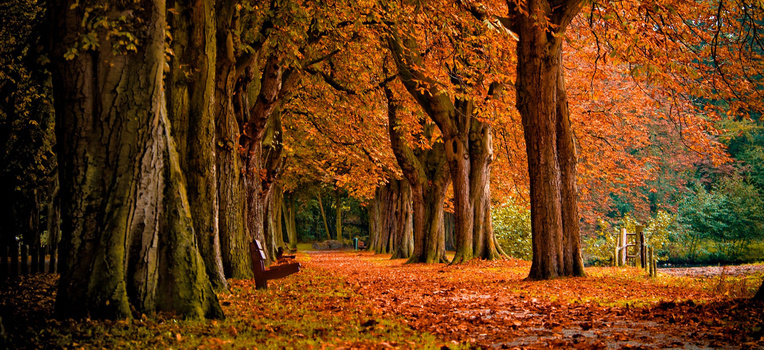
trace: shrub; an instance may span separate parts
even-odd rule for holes
[[[506,253],[515,258],[526,260],[532,260],[532,248],[531,217],[529,209],[519,205],[511,204],[506,204],[492,210],[492,216],[494,232],[501,247]]]

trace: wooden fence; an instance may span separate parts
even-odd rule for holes
[[[0,244],[0,281],[6,280],[10,278],[14,278],[20,275],[25,275],[41,273],[56,273],[58,260],[57,257],[57,250],[53,249],[49,246],[31,246],[20,244]]]
[[[616,245],[613,256],[614,266],[638,266],[649,271],[650,275],[655,277],[657,272],[657,261],[655,258],[654,249],[646,244],[644,230],[644,226],[637,225],[634,233],[629,233],[626,228],[622,228],[620,234],[618,235]]]

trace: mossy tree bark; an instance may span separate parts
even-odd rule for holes
[[[72,6],[75,0],[50,2],[50,12],[54,25],[53,51],[56,62],[54,73],[54,90],[59,150],[62,224],[61,273],[56,304],[56,313],[68,317],[125,318],[132,316],[132,309],[142,313],[161,311],[173,312],[189,318],[222,317],[222,312],[197,247],[184,177],[166,113],[163,78],[165,43],[165,3],[161,0],[146,0],[125,5],[116,5],[106,15],[111,21],[126,13],[140,40],[135,51],[115,52],[114,47],[120,47],[115,36],[107,37],[105,30],[97,30],[101,46],[64,61],[63,54],[77,42],[82,31],[83,12]]]
[[[512,23],[512,30],[520,36],[517,51],[518,58],[516,90],[517,106],[522,118],[528,156],[531,191],[531,209],[533,240],[533,259],[529,279],[547,279],[559,276],[582,276],[584,272],[581,257],[575,182],[575,152],[568,116],[564,82],[562,78],[562,48],[565,30],[573,18],[580,10],[583,1],[577,0],[555,3],[545,0],[534,0],[526,2],[527,9],[522,13],[511,8],[508,23]]]
[[[454,192],[455,239],[456,253],[452,263],[465,262],[475,257],[487,259],[496,259],[503,255],[492,230],[490,211],[490,165],[493,159],[491,130],[490,125],[477,119],[473,100],[456,98],[452,101],[447,92],[440,88],[438,83],[421,71],[423,65],[416,42],[409,37],[391,33],[388,37],[388,46],[395,60],[401,80],[408,91],[436,124],[442,133]]]
[[[171,122],[173,135],[177,145],[181,168],[186,175],[190,208],[193,219],[197,242],[210,280],[217,291],[225,289],[227,285],[223,271],[218,222],[217,179],[215,145],[214,93],[216,52],[215,29],[212,0],[197,0],[192,2],[174,1],[172,5],[175,11],[169,12],[168,23],[171,29],[172,37],[171,47],[175,55],[170,59],[170,70],[167,75],[167,92],[168,116]]]
[[[396,159],[411,187],[413,215],[413,234],[414,248],[408,262],[440,263],[448,261],[445,255],[445,238],[442,224],[444,213],[443,205],[446,191],[450,180],[444,147],[442,143],[437,143],[427,150],[412,150],[406,143],[401,133],[400,124],[397,114],[398,105],[393,99],[393,92],[385,86],[385,91],[388,101],[388,130],[390,134],[392,148]],[[431,132],[434,126],[430,124],[424,127],[426,133]]]

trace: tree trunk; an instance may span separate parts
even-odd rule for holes
[[[753,299],[756,300],[764,301],[764,282],[763,280],[762,284]]]
[[[235,2],[221,1],[216,4],[217,50],[215,86],[216,159],[218,202],[218,224],[222,259],[225,276],[231,278],[251,278],[252,274],[249,247],[251,236],[246,227],[246,199],[241,160],[238,149],[239,145],[240,131],[233,104],[233,98],[237,79],[236,60],[233,50],[233,32],[239,22],[234,14]]]
[[[392,180],[378,189],[375,198],[375,202],[377,202],[375,224],[375,232],[372,238],[369,246],[371,250],[378,254],[384,254],[391,252],[390,237],[395,218],[393,214],[396,210],[396,206],[398,193],[395,188],[396,184],[396,180]]]
[[[379,244],[380,237],[382,234],[382,208],[387,184],[376,188],[375,195],[367,209],[369,224],[369,235],[367,243],[370,251],[376,251],[376,249]]]
[[[266,246],[269,251],[271,260],[275,260],[276,252],[279,247],[286,250],[286,245],[283,239],[282,220],[282,207],[281,205],[283,193],[280,188],[275,188],[271,193],[266,212],[265,220]]]
[[[473,253],[475,257],[490,260],[497,259],[507,255],[500,247],[493,231],[491,212],[491,196],[490,183],[491,165],[493,158],[492,129],[490,125],[473,118],[469,136],[470,166],[470,199],[472,211]]]
[[[327,219],[323,205],[321,195],[321,193],[317,193],[318,203],[320,210],[322,218],[325,231],[327,235],[327,239],[331,241],[331,233],[330,233]]]
[[[287,236],[289,240],[289,249],[297,249],[297,236],[295,215],[296,211],[296,204],[297,202],[295,198],[288,198],[293,197],[285,194],[282,200],[282,210],[284,214],[285,226],[287,232]]]
[[[216,49],[214,16],[212,15],[213,5],[212,0],[197,0],[187,5],[186,2],[174,1],[173,5],[177,14],[170,16],[169,25],[172,30],[172,47],[174,54],[170,62],[170,70],[167,77],[168,116],[173,126],[173,135],[178,146],[179,160],[188,182],[188,197],[196,235],[196,240],[205,263],[207,274],[216,291],[224,290],[227,286],[223,270],[218,222],[217,179],[216,171],[214,101]]]
[[[120,318],[131,317],[133,308],[142,313],[165,311],[177,313],[189,318],[222,317],[222,312],[197,248],[185,185],[165,109],[163,79],[165,27],[165,3],[160,0],[149,0],[140,2],[140,21],[134,20],[130,24],[143,36],[135,52],[116,52],[118,38],[99,31],[100,46],[92,51],[80,52],[70,60],[58,61],[54,76],[54,84],[61,192],[62,225],[61,274],[56,304],[57,314],[73,317]],[[55,20],[53,57],[61,57],[78,40],[81,20],[80,11],[71,10],[74,0],[52,3],[51,16]],[[121,12],[113,11],[108,16],[118,16]]]
[[[580,8],[580,1],[570,1],[554,8],[545,0],[529,2],[527,14],[511,13],[510,17],[515,17],[515,32],[519,35],[516,91],[517,95],[517,106],[522,118],[529,167],[531,198],[531,215],[533,238],[533,258],[529,279],[547,279],[559,276],[575,276],[583,274],[583,268],[579,269],[580,247],[576,250],[578,233],[578,220],[575,199],[575,158],[569,124],[564,125],[568,115],[558,116],[558,109],[565,105],[563,114],[567,114],[567,101],[559,93],[564,91],[564,83],[557,81],[562,73],[561,66],[563,34],[567,26]],[[539,23],[538,18],[550,18],[554,23]]]
[[[489,126],[478,120],[472,99],[458,97],[452,100],[447,91],[440,88],[440,84],[421,71],[422,64],[416,43],[412,38],[400,38],[395,33],[388,38],[388,45],[395,59],[401,80],[408,91],[435,123],[442,133],[444,147],[453,186],[454,206],[455,256],[452,263],[463,263],[475,257],[494,259],[501,256],[490,222],[490,197],[489,178],[492,155],[492,140]],[[486,220],[486,211],[489,215]]]
[[[445,245],[447,250],[455,251],[454,234],[454,217],[453,213],[448,212],[444,212],[444,221],[443,226],[445,238]]]
[[[388,101],[388,130],[390,134],[392,148],[396,159],[411,187],[413,218],[413,238],[414,244],[413,253],[407,262],[415,263],[420,262],[431,263],[448,262],[445,253],[445,239],[442,224],[444,214],[443,205],[447,188],[450,180],[443,143],[435,143],[429,150],[417,150],[418,155],[406,144],[399,127],[400,122],[397,115],[397,105],[390,90],[385,87],[385,91]],[[426,134],[432,131],[432,125],[428,125],[424,128]]]
[[[342,201],[339,188],[337,188],[335,192],[335,203],[334,203],[336,215],[335,218],[335,226],[336,238],[338,241],[342,241]]]
[[[563,274],[567,276],[585,276],[581,249],[580,226],[578,207],[577,178],[576,173],[577,157],[569,115],[567,96],[563,70],[559,68],[557,84],[557,146],[561,177],[561,186],[563,235],[564,261]],[[562,62],[562,50],[560,50],[559,62]]]
[[[392,259],[405,259],[410,258],[413,253],[414,246],[413,235],[413,216],[412,214],[413,208],[411,187],[407,180],[395,180],[399,182],[399,193],[398,207],[394,214],[396,218],[396,226],[394,232],[394,245]]]

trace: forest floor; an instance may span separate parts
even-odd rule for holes
[[[548,281],[525,281],[531,263],[522,260],[476,261],[458,266],[411,264],[366,252],[300,252],[296,259],[304,266],[300,273],[269,283],[269,290],[255,290],[252,280],[230,280],[231,291],[219,295],[226,316],[225,320],[187,321],[174,318],[170,315],[137,315],[132,321],[54,320],[52,313],[57,277],[47,273],[0,284],[0,309],[8,348],[108,348],[185,348],[189,349],[292,348],[414,348],[448,349],[475,348],[679,349],[764,348],[764,304],[749,301],[764,277],[764,268],[759,265],[724,269],[718,273],[711,269],[659,270],[659,278],[651,278],[639,268],[587,268],[588,277],[559,279]]]

